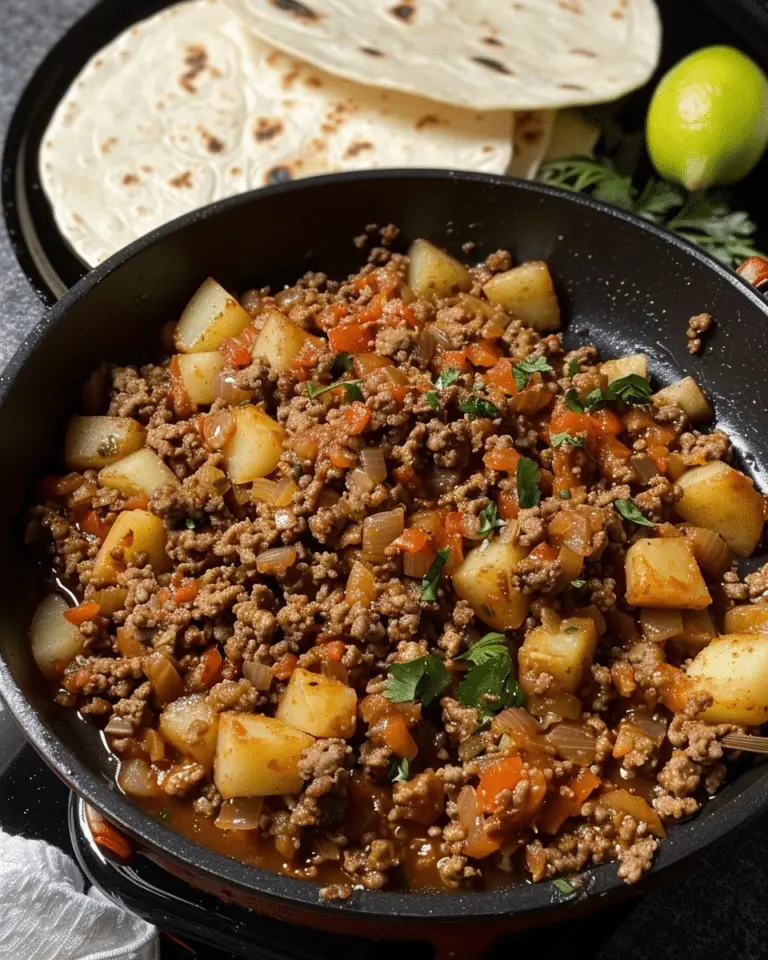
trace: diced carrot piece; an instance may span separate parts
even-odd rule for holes
[[[611,437],[618,436],[624,428],[622,423],[618,416],[610,410],[604,408],[590,415],[592,422],[597,433],[602,436]]]
[[[501,358],[485,375],[485,381],[503,391],[511,396],[516,396],[519,392],[513,373],[513,364],[511,360],[507,358]]]
[[[279,680],[287,680],[293,673],[297,665],[297,657],[293,654],[287,653],[278,660],[273,669],[274,676]]]
[[[242,369],[249,366],[252,361],[251,353],[240,341],[234,338],[226,338],[220,345],[218,350],[232,367],[236,369]]]
[[[688,695],[693,685],[692,681],[685,673],[671,665],[666,663],[659,666],[659,671],[662,675],[661,692],[661,699],[665,706],[676,713],[681,712],[685,709],[688,701]]]
[[[649,447],[647,451],[650,458],[661,473],[666,473],[669,463],[669,449],[665,446],[655,445]]]
[[[392,471],[394,479],[399,483],[407,487],[416,489],[422,486],[422,482],[411,465],[403,465],[396,468]]]
[[[443,524],[447,532],[450,534],[462,533],[463,528],[462,515],[459,511],[454,511],[446,514],[443,520]]]
[[[484,340],[473,344],[466,348],[466,353],[469,360],[474,366],[485,367],[493,367],[502,356],[502,351],[498,344],[491,340]]]
[[[347,323],[331,329],[328,334],[328,339],[332,350],[336,353],[364,354],[370,351],[370,344],[374,337],[373,333],[359,323]]]
[[[135,510],[137,509],[146,510],[149,502],[146,494],[141,494],[126,500],[124,506],[124,510]]]
[[[405,529],[397,539],[393,541],[392,546],[397,547],[408,553],[419,553],[425,550],[429,546],[430,538],[426,532],[417,527],[411,527]]]
[[[514,448],[495,448],[490,450],[484,455],[483,460],[485,466],[491,469],[512,473],[516,472],[521,456]]]
[[[201,681],[206,688],[213,686],[219,679],[221,675],[224,661],[222,655],[217,647],[211,647],[206,650],[202,657],[202,664]]]
[[[156,594],[157,598],[158,606],[162,607],[166,605],[170,599],[171,595],[169,588],[165,587],[161,587]]]
[[[434,359],[433,364],[439,372],[445,369],[455,369],[464,370],[468,369],[468,362],[465,351],[446,351]]]
[[[600,780],[587,768],[583,768],[576,776],[570,779],[566,785],[571,795],[558,794],[545,802],[541,816],[538,821],[538,827],[543,833],[554,835],[569,817],[578,815],[582,805],[592,792],[600,786]]]
[[[546,563],[547,562],[552,562],[558,558],[558,552],[552,545],[545,543],[541,543],[533,549],[529,555],[529,559],[536,559]]]
[[[363,432],[370,421],[371,417],[371,413],[364,403],[355,400],[344,409],[344,419],[348,430],[352,435],[357,435]]]
[[[496,808],[498,795],[504,790],[512,790],[523,778],[523,763],[520,757],[513,756],[486,767],[480,779],[477,790],[477,797],[480,810],[486,813],[493,813]]]
[[[198,581],[194,580],[193,581],[177,588],[174,594],[174,601],[177,605],[194,600],[199,592],[199,585]]]
[[[569,410],[563,402],[559,401],[556,405],[551,417],[549,426],[550,434],[556,434],[566,432],[572,435],[581,435],[586,433],[589,438],[594,437],[595,425],[591,417],[587,414]]]
[[[459,532],[450,533],[444,527],[440,527],[435,535],[435,542],[439,550],[448,548],[450,552],[446,561],[442,569],[442,574],[447,576],[453,573],[463,560],[463,534],[460,528]]]
[[[519,513],[519,504],[516,492],[503,492],[498,495],[497,505],[500,517],[506,520],[516,519]]]
[[[333,662],[337,662],[341,661],[347,645],[341,640],[333,640],[323,645],[324,655],[326,659]]]
[[[78,524],[82,531],[96,537],[101,540],[105,539],[111,528],[112,524],[105,521],[100,518],[95,510],[88,510]]]
[[[375,353],[363,353],[355,356],[352,362],[352,369],[355,377],[360,379],[364,378],[375,371],[384,367],[389,367],[393,366],[393,362],[389,358],[383,357]]]
[[[387,293],[380,292],[373,297],[366,306],[362,307],[356,314],[355,317],[358,323],[365,324],[375,322],[381,319],[384,307],[388,299]]]
[[[307,339],[303,344],[299,351],[290,362],[292,368],[303,368],[312,367],[316,365],[319,353],[317,344],[312,339]]]
[[[119,859],[127,861],[131,859],[134,851],[130,841],[121,833],[105,820],[101,819],[101,822],[97,824],[89,823],[94,841],[100,848],[108,851]]]
[[[415,758],[418,752],[418,746],[408,730],[407,723],[402,713],[394,712],[385,724],[382,734],[382,738],[388,747],[398,756],[411,760]]]
[[[337,447],[333,447],[328,454],[328,458],[333,466],[339,469],[345,469],[354,466],[356,460],[354,456],[349,450]]]
[[[99,613],[101,609],[100,605],[96,602],[90,601],[81,604],[64,612],[64,616],[72,625],[79,626],[86,622],[94,619]]]
[[[336,303],[324,308],[319,314],[317,318],[317,324],[322,330],[327,331],[337,325],[341,319],[349,315],[349,307],[345,304]]]

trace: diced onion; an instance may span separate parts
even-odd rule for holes
[[[256,561],[256,566],[259,573],[266,574],[272,574],[283,573],[295,563],[297,558],[297,550],[295,546],[283,546],[266,550],[257,556]]]
[[[362,559],[372,562],[383,562],[386,558],[385,550],[404,531],[404,512],[402,508],[398,508],[366,517],[363,523],[362,542]]]
[[[657,746],[661,746],[666,736],[667,728],[667,722],[661,718],[655,718],[640,709],[631,713],[631,722],[636,727]]]
[[[655,464],[648,456],[641,455],[639,456],[633,456],[630,461],[641,483],[646,483],[658,475],[659,471]]]
[[[586,557],[591,551],[591,540],[589,524],[587,518],[580,514],[572,511],[561,511],[551,521],[548,530],[548,537],[552,544],[558,547],[564,545],[581,557]]]
[[[416,365],[423,369],[428,366],[434,355],[437,343],[435,336],[431,327],[425,326],[419,334],[414,355],[414,361]]]
[[[127,718],[113,714],[104,729],[105,734],[123,737],[132,736],[134,732],[134,724]]]
[[[345,596],[347,603],[351,605],[358,603],[368,606],[373,600],[375,592],[373,574],[364,563],[356,560],[352,565],[347,582]]]
[[[677,453],[671,453],[667,459],[667,472],[672,480],[676,482],[685,472],[687,468],[685,463],[681,454]]]
[[[371,493],[375,486],[375,483],[367,473],[360,469],[354,469],[347,474],[346,482],[350,491],[358,495],[363,495]]]
[[[242,665],[242,671],[243,675],[251,684],[255,689],[262,692],[269,690],[274,678],[274,674],[272,669],[264,664],[254,661],[244,661]]]
[[[541,751],[545,753],[551,752],[551,748],[544,741],[542,737],[542,728],[533,716],[526,710],[522,708],[509,708],[504,710],[493,719],[491,728],[494,733],[503,733],[510,745],[519,750],[524,749]]]
[[[579,618],[588,618],[593,621],[598,636],[602,636],[606,631],[606,622],[601,611],[593,604],[579,608],[573,612],[573,617]]]
[[[363,470],[375,485],[384,481],[387,476],[387,470],[383,450],[378,447],[368,447],[361,450],[360,455],[360,461]]]
[[[646,823],[650,831],[660,837],[665,837],[665,832],[659,816],[642,797],[631,794],[625,789],[619,789],[600,796],[599,800],[604,806],[617,812],[629,815],[635,819]]]
[[[535,414],[548,405],[552,400],[554,395],[545,384],[534,385],[527,388],[519,394],[511,399],[510,405],[515,412],[525,415],[530,416]]]
[[[480,859],[490,855],[498,849],[498,842],[490,839],[483,829],[484,821],[478,805],[476,793],[472,786],[464,786],[457,797],[458,817],[458,823],[465,832],[464,853],[469,857]]]
[[[563,577],[569,581],[578,578],[582,571],[584,558],[568,546],[564,544],[561,545],[558,558],[561,565]]]
[[[486,743],[485,737],[481,735],[475,734],[462,741],[458,748],[458,755],[459,759],[462,763],[466,763],[476,758],[485,749]]]
[[[249,401],[253,398],[255,391],[243,388],[238,385],[236,377],[233,373],[222,370],[216,375],[214,390],[216,397],[220,399],[226,404],[230,406],[237,406],[245,401]]]
[[[321,835],[314,840],[314,846],[318,854],[326,861],[337,861],[341,859],[341,850],[338,844]]]
[[[589,766],[595,762],[596,754],[596,737],[582,724],[565,720],[555,725],[546,733],[545,738],[554,749],[557,755],[563,759],[572,761],[582,766]]]
[[[436,534],[441,527],[441,517],[439,511],[435,510],[421,510],[414,513],[410,516],[408,525],[416,527],[430,534]]]
[[[680,610],[649,608],[642,608],[640,615],[640,623],[643,634],[646,639],[653,642],[661,642],[683,634],[683,624],[682,615]]]
[[[695,559],[704,572],[711,576],[718,577],[729,570],[733,559],[733,555],[725,541],[719,534],[706,528],[692,526],[682,528],[689,543]]]
[[[181,676],[173,664],[162,653],[155,653],[143,660],[142,668],[150,683],[157,699],[161,705],[165,705],[181,697],[184,691],[184,686]]]
[[[324,660],[321,665],[321,673],[325,676],[331,677],[346,685],[349,683],[349,672],[346,666],[339,662],[334,661]]]
[[[276,482],[271,505],[277,507],[287,507],[292,503],[293,497],[298,491],[298,488],[292,479],[285,478]]]
[[[302,288],[295,286],[286,288],[275,295],[275,303],[280,310],[285,312],[297,303],[301,302],[304,298],[305,292]]]
[[[362,379],[376,371],[392,365],[392,361],[375,353],[357,354],[353,360],[352,371],[355,377]]]
[[[534,716],[542,719],[542,726],[547,727],[561,719],[576,720],[580,718],[582,710],[582,704],[578,697],[568,693],[563,692],[552,696],[533,694],[528,698],[527,709]]]
[[[164,759],[166,743],[161,734],[156,730],[152,728],[146,728],[144,738],[148,750],[150,762],[154,763],[160,760]]]
[[[231,488],[233,497],[238,506],[243,506],[249,502],[252,498],[252,484],[233,484]]]
[[[273,504],[277,482],[264,478],[257,478],[252,482],[251,491],[252,499],[256,502],[262,502],[271,505]]]
[[[218,816],[213,825],[222,830],[238,831],[258,829],[261,817],[264,801],[264,797],[238,797],[223,801]]]
[[[423,578],[429,570],[433,563],[436,555],[434,550],[427,550],[417,553],[412,553],[404,552],[402,558],[403,572],[405,576],[418,579]]]
[[[213,450],[221,450],[229,441],[233,437],[236,430],[236,423],[229,409],[222,409],[207,415],[204,420],[203,431],[206,445]]]
[[[125,760],[121,763],[118,781],[120,788],[129,796],[141,799],[157,796],[160,792],[155,773],[149,763],[143,758],[137,757]]]
[[[559,631],[561,619],[560,615],[552,608],[545,606],[543,606],[539,614],[542,624],[548,631],[555,633]]]
[[[438,497],[442,496],[456,487],[460,478],[460,471],[451,469],[435,468],[427,478],[427,485],[430,491]]]

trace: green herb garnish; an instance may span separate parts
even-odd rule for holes
[[[445,368],[438,376],[435,382],[435,385],[438,390],[444,390],[454,384],[459,377],[461,372],[457,369],[451,368]]]
[[[164,822],[168,820],[169,814],[167,808],[161,808],[158,812],[157,816],[160,820]]]
[[[559,892],[565,896],[571,896],[574,892],[574,887],[563,878],[555,878],[552,882],[552,884]]]
[[[605,403],[605,397],[600,387],[596,388],[588,394],[585,400],[585,409],[591,412]]]
[[[519,390],[523,390],[526,386],[531,375],[537,372],[543,373],[552,372],[552,368],[545,357],[540,356],[532,359],[526,359],[513,366],[513,376],[515,383]]]
[[[243,407],[251,404],[252,403],[251,399],[244,399],[237,404],[238,407]]]
[[[331,373],[337,376],[341,376],[343,373],[351,370],[354,358],[354,355],[349,353],[340,352],[335,355],[331,369]]]
[[[188,516],[185,520],[185,525],[187,529],[192,530],[196,529],[197,526],[200,521],[198,521]]]
[[[474,418],[495,418],[499,416],[499,412],[496,406],[489,400],[482,397],[478,397],[472,396],[460,404],[458,408],[460,412]]]
[[[618,378],[609,383],[605,391],[605,400],[609,403],[619,400],[628,405],[641,405],[647,403],[653,390],[647,380],[636,374],[630,374],[626,376]]]
[[[579,369],[579,361],[575,358],[571,358],[568,363],[567,372],[568,377],[572,378],[578,373]]]
[[[432,390],[425,392],[425,399],[428,405],[434,410],[439,410],[439,401],[437,391]]]
[[[408,759],[404,757],[393,757],[390,762],[388,772],[388,780],[393,783],[398,782],[405,782],[409,780],[410,774],[410,763]]]
[[[505,708],[524,705],[524,696],[517,681],[505,634],[489,633],[484,636],[467,651],[455,659],[470,661],[473,665],[458,688],[458,700],[463,705],[477,708],[484,720]]]
[[[568,489],[564,489],[559,492],[559,497],[564,500],[569,500],[571,496],[570,492]]]
[[[480,524],[478,528],[478,534],[483,537],[489,536],[494,530],[504,526],[504,521],[499,518],[496,502],[490,501],[486,507],[479,513]]]
[[[442,693],[451,682],[451,676],[442,660],[427,655],[408,662],[390,664],[387,669],[388,676],[383,695],[392,702],[408,702],[419,698],[424,706],[427,706]]]
[[[565,402],[568,409],[573,412],[578,413],[584,413],[584,407],[579,400],[578,394],[575,389],[569,389],[565,395]]]
[[[571,625],[566,628],[566,633],[574,633],[578,632],[580,628],[579,627],[575,625]]]
[[[638,525],[652,527],[655,525],[646,518],[634,503],[628,499],[618,499],[614,501],[614,506],[621,516],[625,519]]]
[[[519,506],[523,509],[529,509],[538,505],[541,499],[541,493],[538,485],[541,475],[540,468],[534,460],[522,456],[518,462],[516,475]]]
[[[309,398],[313,400],[327,392],[340,387],[344,388],[346,392],[346,399],[349,401],[363,401],[363,395],[359,387],[361,380],[341,380],[324,387],[312,382],[307,383],[307,391]]]
[[[441,572],[450,555],[450,548],[446,547],[437,551],[437,555],[426,575],[423,577],[421,585],[421,600],[427,602],[435,602],[437,598],[437,589],[440,579]]]
[[[552,448],[558,448],[567,443],[572,446],[580,447],[584,447],[586,443],[585,438],[573,435],[566,431],[551,435],[550,440]]]
[[[582,579],[575,579],[570,582],[571,586],[576,589],[581,589],[586,585],[586,581]]]

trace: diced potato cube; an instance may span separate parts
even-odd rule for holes
[[[552,674],[559,690],[575,694],[581,685],[592,662],[597,644],[597,633],[592,618],[570,618],[562,621],[558,630],[551,630],[545,626],[538,627],[528,634],[518,653],[519,675],[521,684],[527,693],[535,693],[535,684],[542,673]]]
[[[733,607],[724,614],[724,629],[726,634],[737,633],[768,633],[768,604],[764,603],[757,604],[745,604]]]
[[[199,288],[187,305],[177,326],[174,339],[177,350],[183,353],[193,353],[215,351],[226,338],[238,336],[251,322],[251,317],[233,296],[212,278],[208,278]]]
[[[208,773],[212,770],[218,735],[219,714],[209,703],[205,695],[201,693],[175,700],[164,709],[160,717],[159,729],[164,739],[182,753],[192,758],[202,765]]]
[[[196,405],[211,405],[216,398],[216,377],[225,365],[225,358],[217,351],[199,353],[181,354],[177,355],[178,370],[189,400]]]
[[[452,575],[454,589],[458,596],[469,603],[478,617],[485,623],[500,630],[518,629],[526,618],[530,604],[530,597],[513,588],[510,581],[510,570],[527,556],[528,551],[518,545],[495,539],[472,550]]]
[[[529,261],[502,273],[496,274],[482,287],[489,301],[500,305],[509,313],[537,331],[550,331],[559,330],[561,325],[560,308],[547,264],[543,261]]]
[[[763,498],[755,488],[751,479],[722,461],[713,461],[702,466],[695,467],[685,472],[677,482],[683,490],[683,498],[675,503],[675,510],[681,518],[691,523],[713,530],[721,536],[736,555],[742,557],[750,557],[761,537],[764,523]]]
[[[227,473],[232,484],[243,484],[268,475],[275,470],[282,454],[285,431],[279,424],[257,408],[251,405],[232,409],[236,424],[236,433],[223,449]]]
[[[302,669],[295,669],[280,701],[275,717],[290,726],[316,737],[334,737],[346,739],[354,735],[356,724],[357,695],[353,689],[336,679]]]
[[[146,430],[139,422],[130,418],[101,416],[74,416],[69,420],[65,440],[65,461],[71,470],[99,469],[108,465],[143,447],[146,436]]]
[[[411,244],[408,253],[410,260],[408,279],[409,285],[418,297],[446,297],[456,292],[469,290],[471,286],[471,277],[465,266],[442,250],[426,240],[418,239]]]
[[[85,639],[79,629],[64,617],[64,612],[70,607],[62,596],[55,594],[50,594],[43,599],[36,609],[30,628],[30,643],[32,655],[38,667],[45,676],[51,678],[58,678],[62,676],[66,668],[82,651]]]
[[[166,535],[162,520],[146,510],[131,510],[120,513],[104,541],[95,561],[92,575],[94,579],[109,583],[115,583],[119,573],[137,552],[148,553],[150,563],[155,573],[166,572],[169,567],[169,559],[165,553]],[[110,554],[115,548],[122,548],[124,556],[124,562],[115,561]]]
[[[159,486],[168,485],[178,488],[179,480],[158,454],[149,448],[145,447],[100,470],[98,481],[102,487],[117,489],[127,497],[145,494],[148,498]]]
[[[706,396],[692,377],[686,377],[661,389],[650,398],[657,406],[670,405],[676,405],[683,410],[691,422],[695,423],[711,419],[714,413]]]
[[[712,723],[731,723],[758,726],[768,721],[768,635],[748,633],[724,635],[716,639],[698,653],[687,669],[687,674],[694,682],[694,690],[705,692],[714,698],[714,704],[699,714],[699,718]]]
[[[688,609],[703,609],[711,604],[712,600],[688,542],[682,538],[639,539],[628,549],[625,560],[627,589],[626,601],[634,606]]]
[[[298,765],[302,752],[314,742],[314,738],[275,719],[259,715],[249,715],[238,713],[221,713],[214,765],[214,780],[222,798],[267,796],[299,793],[305,783],[298,773]]]
[[[606,361],[600,365],[600,372],[607,377],[609,383],[632,374],[643,377],[644,379],[648,379],[648,358],[646,354],[642,353],[631,355],[628,356]]]
[[[275,372],[283,373],[291,370],[291,362],[309,342],[319,347],[322,343],[321,338],[311,335],[278,311],[273,310],[268,313],[266,321],[255,343],[252,353],[254,359],[264,359]]]

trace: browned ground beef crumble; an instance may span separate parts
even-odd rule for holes
[[[93,612],[79,624],[83,649],[62,676],[56,699],[106,727],[111,749],[145,776],[145,789],[121,778],[123,788],[171,825],[237,857],[320,882],[324,898],[347,898],[354,886],[473,888],[525,870],[536,881],[617,859],[620,876],[633,883],[649,868],[665,822],[691,816],[726,777],[721,736],[739,727],[695,719],[711,700],[680,697],[681,670],[697,651],[684,638],[659,643],[644,635],[626,595],[624,560],[629,545],[640,537],[681,537],[674,511],[682,492],[674,479],[684,468],[731,457],[730,442],[721,431],[700,435],[677,405],[618,405],[604,415],[618,418],[620,440],[588,436],[586,445],[551,446],[557,418],[568,424],[565,394],[573,390],[580,404],[608,381],[592,346],[566,352],[557,334],[536,331],[483,298],[482,285],[512,263],[501,250],[470,271],[469,294],[418,298],[407,288],[408,259],[388,249],[398,231],[389,227],[360,274],[340,283],[312,273],[279,295],[250,290],[240,298],[258,332],[274,308],[320,339],[301,364],[278,373],[265,359],[248,359],[222,344],[231,405],[220,397],[202,411],[189,403],[168,356],[142,368],[106,365],[90,379],[84,412],[133,418],[146,428],[145,446],[158,454],[180,483],[156,487],[146,502],[100,485],[97,469],[81,469],[45,483],[30,519],[28,540],[44,548],[55,571]],[[293,671],[302,669],[346,683],[357,693],[356,727],[346,736],[317,737],[302,753],[296,770],[302,788],[289,796],[267,796],[256,821],[238,834],[211,826],[226,807],[208,765],[178,751],[156,731],[167,697],[157,685],[158,654],[178,678],[175,697],[199,694],[217,716],[274,714]],[[519,591],[526,605],[518,628],[504,631],[525,701],[463,703],[457,688],[471,663],[457,659],[495,626],[471,598],[456,596],[451,578],[463,557],[482,542],[477,524],[496,505],[492,543],[509,543],[521,551],[504,590]],[[285,429],[284,449],[271,479],[289,481],[287,501],[278,506],[252,499],[249,486],[229,483],[225,448],[212,422],[231,440],[232,410],[245,403],[264,411]],[[516,660],[522,640],[563,618],[589,626],[599,638],[575,689],[566,690],[550,671]],[[110,551],[118,602],[107,610],[97,558],[110,527],[124,509],[144,509],[162,520],[168,565],[160,571],[148,553],[122,543]],[[399,508],[408,530],[425,530],[421,573],[404,575],[404,548],[392,545],[375,561],[364,553],[366,517]],[[430,704],[387,699],[387,668],[429,656],[448,669],[449,683]],[[760,601],[768,591],[768,567],[740,581],[735,565],[708,583],[723,610],[735,602]],[[346,373],[325,336],[364,314],[369,346]],[[553,527],[564,515],[586,517],[590,526],[583,564],[572,570]],[[522,455],[540,467],[540,503],[523,508],[513,462]],[[520,395],[503,378],[503,359],[547,361]],[[359,471],[363,448],[383,450],[387,477],[374,483]],[[423,590],[422,579],[440,550],[450,550],[433,600]],[[341,389],[310,397],[307,384],[326,385],[341,378],[358,381],[354,396]],[[639,527],[618,513],[615,502],[631,500],[655,528]],[[581,755],[552,736],[563,725],[581,732]],[[294,547],[289,563],[270,567],[263,554],[274,547]],[[692,350],[711,320],[703,313],[688,328]],[[350,571],[363,569],[362,595],[350,589]],[[436,388],[438,372],[457,368],[455,382]],[[268,682],[254,685],[252,665],[267,667]],[[521,766],[505,788],[510,757]],[[489,795],[489,773],[505,772]],[[464,414],[480,398],[493,406]]]

